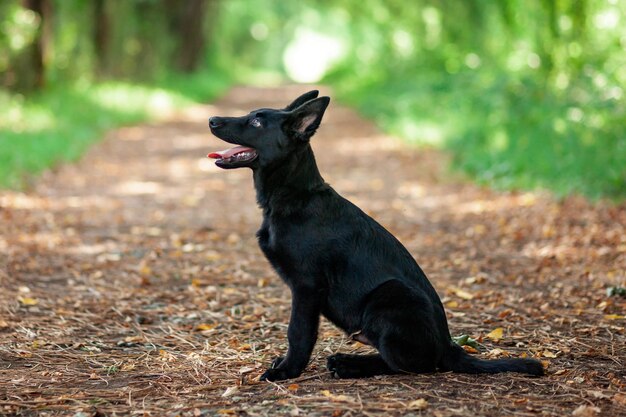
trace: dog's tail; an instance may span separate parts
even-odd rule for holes
[[[524,358],[485,360],[474,357],[467,353],[464,349],[452,342],[450,348],[447,353],[443,358],[440,365],[441,371],[448,371],[473,374],[490,373],[512,372],[523,373],[538,376],[544,375],[544,369],[542,364],[537,360]]]

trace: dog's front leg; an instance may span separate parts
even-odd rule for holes
[[[260,378],[261,381],[266,380],[270,381],[283,380],[298,377],[305,368],[308,363],[317,338],[317,334],[319,322],[321,299],[318,289],[308,287],[306,288],[292,288],[292,308],[290,321],[288,329],[288,336],[289,348],[286,356],[277,358],[272,364],[272,367],[265,372]]]

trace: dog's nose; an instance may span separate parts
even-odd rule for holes
[[[215,117],[211,117],[209,120],[209,127],[214,128],[215,128],[221,125],[219,118]]]

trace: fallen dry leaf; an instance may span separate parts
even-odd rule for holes
[[[503,337],[503,329],[502,327],[498,327],[486,335],[486,337],[494,341],[498,341],[502,339]]]
[[[332,400],[332,401],[343,402],[348,402],[353,403],[357,402],[355,398],[353,397],[341,394],[334,394],[332,393],[328,390],[323,390],[319,392],[324,396]]]
[[[478,353],[478,350],[475,348],[469,345],[462,345],[462,347],[466,352],[471,353]]]
[[[220,396],[225,398],[231,396],[240,390],[238,386],[230,386],[232,387],[228,387],[222,394],[222,395]]]
[[[38,304],[39,302],[37,299],[29,297],[20,297],[22,296],[18,297],[18,300],[22,305],[27,306],[33,306]]]
[[[587,395],[599,399],[611,398],[611,395],[608,395],[601,391],[597,390],[589,390],[588,392],[587,390]]]
[[[626,406],[626,393],[618,393],[614,395],[612,399],[613,402],[622,406]]]
[[[410,402],[407,406],[408,409],[415,410],[423,410],[427,408],[428,404],[427,400],[421,398]]]
[[[198,324],[195,328],[195,330],[200,331],[209,331],[214,329],[219,325],[216,323],[200,323],[202,324]]]
[[[450,292],[462,299],[467,300],[472,300],[474,297],[474,295],[460,288],[456,287],[449,287]]]
[[[510,355],[507,351],[497,348],[489,351],[486,355],[488,358],[493,359],[504,357],[509,357]]]
[[[579,417],[593,417],[597,415],[597,414],[601,412],[601,409],[597,407],[593,406],[586,405],[582,405],[578,407],[572,412],[572,416]]]

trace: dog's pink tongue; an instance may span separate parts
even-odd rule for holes
[[[214,159],[225,159],[230,157],[238,153],[244,152],[247,151],[253,151],[253,149],[251,148],[246,147],[242,146],[237,146],[223,151],[208,153],[207,157]]]

